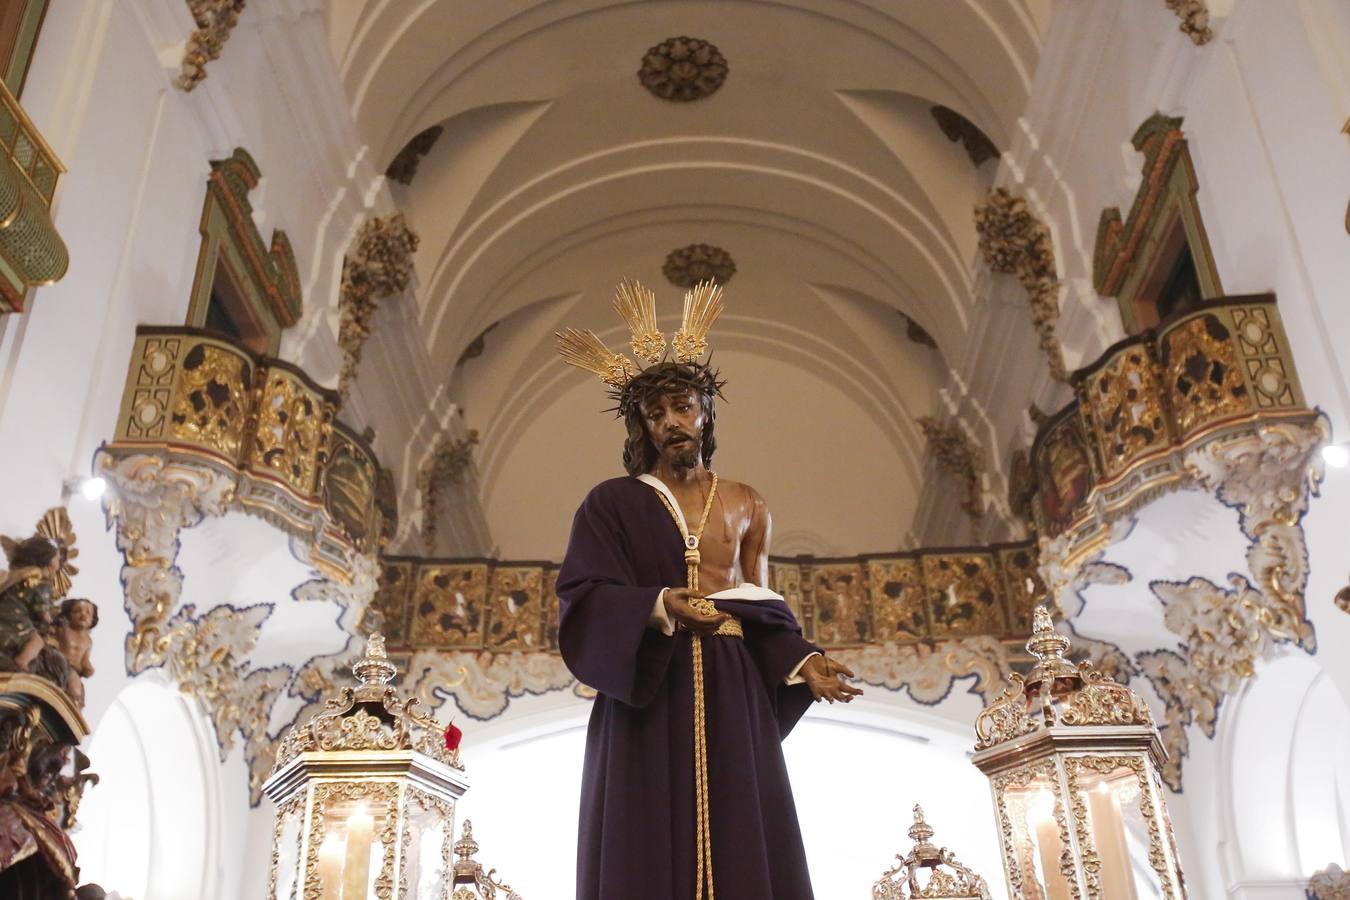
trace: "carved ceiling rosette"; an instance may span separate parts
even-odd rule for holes
[[[697,243],[673,250],[668,255],[661,270],[670,283],[680,288],[689,289],[710,280],[724,287],[736,271],[736,265],[728,252],[720,247],[702,243]]]
[[[676,102],[687,102],[705,98],[716,92],[724,83],[729,71],[727,61],[715,45],[703,39],[681,36],[669,39],[649,49],[643,58],[638,74],[639,82],[657,97]]]
[[[1033,212],[1025,198],[1014,196],[1005,188],[999,187],[990,191],[984,204],[975,209],[975,221],[981,251],[987,264],[994,272],[1015,275],[1027,293],[1034,325],[1052,376],[1058,381],[1067,383],[1069,376],[1055,329],[1059,315],[1058,298],[1059,285],[1050,230]]]
[[[401,212],[368,220],[357,235],[353,250],[345,257],[339,297],[340,321],[338,343],[344,357],[337,390],[345,398],[356,373],[364,344],[370,335],[373,317],[380,301],[402,293],[410,285],[414,269],[413,255],[419,245],[419,238],[408,226]]]

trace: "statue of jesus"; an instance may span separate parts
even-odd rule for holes
[[[565,359],[605,377],[629,431],[622,458],[629,476],[604,481],[588,494],[577,513],[556,588],[561,601],[559,647],[572,674],[597,692],[589,724],[582,785],[577,878],[577,900],[811,900],[812,890],[781,743],[812,701],[847,702],[862,692],[841,680],[854,674],[806,640],[786,602],[767,588],[770,517],[764,501],[751,486],[718,478],[709,468],[714,452],[715,400],[723,383],[701,357],[706,333],[720,308],[720,290],[704,284],[686,296],[685,324],[674,340],[676,359],[664,359],[664,341],[655,328],[654,298],[639,286],[624,284],[616,306],[629,322],[635,351],[653,363],[641,372],[628,358],[606,351],[593,334],[570,331],[559,337]]]

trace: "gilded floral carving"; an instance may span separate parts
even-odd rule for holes
[[[1180,20],[1179,29],[1198,46],[1202,46],[1213,39],[1214,33],[1209,23],[1209,11],[1206,0],[1165,0],[1166,5]]]
[[[1251,403],[1230,331],[1217,316],[1207,314],[1192,319],[1167,333],[1161,342],[1163,368],[1174,417],[1181,435],[1188,435],[1200,424],[1247,410]],[[1258,347],[1267,339],[1258,319],[1250,319]],[[1275,379],[1274,391],[1285,384],[1284,379]]]
[[[188,40],[178,77],[175,81],[176,86],[185,91],[191,91],[207,77],[206,66],[208,62],[218,59],[246,4],[246,0],[186,0],[197,27]]]
[[[340,319],[338,343],[343,355],[343,364],[339,379],[339,393],[345,397],[356,374],[365,341],[369,338],[374,314],[380,302],[403,292],[411,283],[414,267],[413,255],[418,247],[419,237],[410,230],[401,212],[368,220],[360,230],[344,262],[339,298]]]
[[[984,510],[981,485],[984,468],[981,448],[973,441],[958,420],[940,421],[930,416],[920,417],[917,421],[927,441],[928,452],[940,470],[956,478],[963,488],[962,509],[977,524],[983,520]]]
[[[247,359],[232,349],[199,342],[183,356],[176,398],[171,416],[173,437],[216,450],[230,459],[237,457],[242,445],[247,407],[246,393],[251,380],[251,367]],[[149,420],[151,406],[136,412],[137,419]],[[153,362],[157,357],[151,354],[147,362]]]
[[[1145,344],[1137,344],[1117,354],[1083,380],[1083,390],[1092,424],[1098,438],[1101,450],[1103,475],[1109,478],[1123,471],[1149,451],[1169,444],[1170,438],[1166,425],[1161,392],[1156,380],[1155,365]]]
[[[1059,286],[1052,239],[1049,229],[1034,213],[1024,198],[1014,196],[1005,187],[990,190],[984,204],[975,209],[975,223],[981,251],[988,266],[995,272],[1014,275],[1026,290],[1035,328],[1052,377],[1061,382],[1068,382],[1068,373],[1056,331]]]
[[[566,688],[575,682],[559,655],[552,653],[492,653],[484,651],[449,652],[424,649],[413,654],[409,667],[409,689],[428,706],[438,705],[447,694],[464,713],[478,719],[488,719],[500,714],[507,708],[510,699],[527,693],[538,694]]]
[[[418,482],[422,505],[422,538],[426,553],[435,554],[438,548],[439,527],[445,490],[450,486],[462,484],[469,473],[473,460],[473,451],[479,440],[478,432],[470,428],[462,438],[444,434],[439,437],[431,454],[419,472]]]

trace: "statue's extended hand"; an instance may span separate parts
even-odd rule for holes
[[[815,700],[824,699],[831,703],[838,701],[848,703],[856,696],[861,695],[863,691],[842,681],[842,677],[855,677],[853,672],[846,666],[823,655],[810,657],[803,665],[800,674],[809,687]]]
[[[706,613],[696,608],[691,601],[704,599],[703,594],[684,588],[670,588],[665,591],[664,600],[665,608],[674,621],[685,628],[699,635],[712,635],[725,622],[731,618],[728,614],[720,612]]]

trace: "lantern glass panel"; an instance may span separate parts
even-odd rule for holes
[[[1100,861],[1100,879],[1103,900],[1162,900],[1163,890],[1159,875],[1149,862],[1150,830],[1143,790],[1137,773],[1133,768],[1121,765],[1113,769],[1094,770],[1084,767],[1078,777],[1086,823],[1091,841]]]
[[[1061,860],[1065,850],[1060,825],[1056,818],[1056,800],[1054,784],[1047,775],[1038,775],[1028,781],[1005,789],[1004,802],[1012,827],[1012,838],[1016,848],[1017,864],[1027,896],[1037,896],[1052,900],[1071,900],[1072,894],[1069,881],[1062,871]],[[1034,883],[1039,891],[1029,889]]]
[[[330,801],[325,811],[325,835],[319,847],[320,900],[363,900],[375,894],[375,885],[382,872],[386,857],[386,848],[382,841],[387,825],[387,810],[381,805],[377,807],[360,800]]]
[[[449,864],[448,853],[450,845],[450,820],[434,806],[426,806],[414,800],[409,803],[407,818],[410,825],[411,844],[408,849],[408,871],[416,873],[416,884],[411,896],[417,900],[440,900],[443,895],[443,883],[452,875],[447,869]]]
[[[298,807],[282,814],[282,820],[276,834],[276,844],[277,862],[274,868],[277,878],[273,898],[290,898],[298,895],[297,883],[301,869],[298,858],[302,820],[302,810]]]

